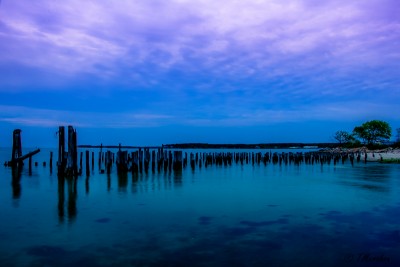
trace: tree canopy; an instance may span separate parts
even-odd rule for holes
[[[364,123],[360,126],[355,127],[353,131],[353,134],[362,140],[369,145],[372,145],[377,143],[380,142],[388,141],[390,139],[392,130],[389,124],[386,122],[378,120],[371,120],[373,121],[368,121]]]
[[[353,135],[345,131],[339,130],[341,131],[337,131],[333,137],[335,137],[333,138],[339,142],[339,144],[345,144],[350,143],[355,141]]]

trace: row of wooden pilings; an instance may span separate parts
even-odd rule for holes
[[[341,162],[343,165],[348,159],[353,164],[361,161],[362,154],[359,152],[313,152],[297,153],[289,152],[287,153],[267,152],[184,152],[181,150],[164,150],[163,146],[156,149],[142,148],[132,152],[122,151],[120,144],[118,151],[115,153],[109,150],[103,153],[101,146],[98,158],[98,162],[100,173],[111,173],[114,162],[118,172],[148,173],[151,168],[152,173],[166,171],[180,172],[189,165],[192,170],[212,165],[223,166],[229,166],[233,164],[248,164],[257,165],[269,163],[283,165],[293,164],[298,165],[302,163],[309,164],[337,164]],[[58,165],[58,174],[62,176],[76,176],[82,174],[83,166],[83,152],[80,152],[79,168],[78,167],[78,159],[77,136],[76,131],[72,126],[68,126],[68,151],[65,150],[65,129],[61,125],[58,132],[59,138]],[[85,162],[86,176],[90,176],[91,170],[94,170],[95,159],[95,154],[92,150],[90,160],[90,150],[85,150]],[[52,166],[52,152],[50,155],[50,169]],[[364,162],[367,162],[367,154],[364,152]]]
[[[324,152],[286,153],[268,152],[264,153],[260,152],[188,152],[170,150],[166,151],[161,148],[154,150],[144,148],[131,152],[118,150],[120,151],[114,153],[110,151],[103,152],[99,152],[98,161],[99,168],[101,173],[111,173],[113,166],[117,167],[117,172],[148,173],[151,169],[151,172],[179,172],[189,166],[192,170],[204,168],[214,165],[219,166],[230,166],[233,164],[239,164],[266,165],[270,163],[277,165],[299,165],[303,163],[309,165],[320,164],[335,165],[340,163],[343,164],[348,161],[353,165],[356,162],[360,162],[362,158],[362,153],[336,153]],[[91,151],[91,161],[88,149],[85,153],[86,165],[86,176],[90,175],[90,171],[89,164],[94,170],[94,161],[95,153]],[[82,170],[82,163],[83,153],[81,151],[80,170]],[[367,159],[365,155],[362,162],[366,162]]]
[[[229,166],[233,164],[249,164],[256,165],[272,163],[272,164],[287,165],[295,164],[296,165],[303,163],[311,165],[318,164],[332,164],[334,165],[348,161],[353,165],[355,161],[358,163],[361,161],[366,162],[367,158],[360,153],[337,153],[323,152],[287,153],[268,152],[264,153],[258,152],[189,152],[184,152],[184,158],[182,151],[165,151],[161,148],[156,151],[144,148],[130,153],[127,151],[118,151],[116,154],[111,151],[99,152],[98,159],[98,164],[100,173],[111,173],[114,163],[118,172],[148,173],[151,167],[151,172],[172,171],[180,171],[189,165],[192,169],[205,167],[213,165],[220,166]],[[73,167],[77,169],[76,175],[81,175],[83,168],[83,162],[85,158],[85,165],[86,177],[95,169],[95,152],[87,150],[80,152],[79,166]],[[50,152],[49,168],[51,172],[53,164],[53,152]],[[29,167],[33,164],[29,160]],[[44,167],[48,164],[42,162]],[[38,166],[38,162],[35,162],[35,166]]]

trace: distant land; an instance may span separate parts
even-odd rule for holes
[[[164,144],[158,147],[156,146],[143,146],[105,145],[78,145],[78,147],[83,148],[119,148],[119,147],[127,149],[144,148],[164,148],[187,149],[277,149],[300,148],[333,148],[338,146],[338,143],[271,143],[249,144],[221,144],[199,143],[180,143],[176,144]]]

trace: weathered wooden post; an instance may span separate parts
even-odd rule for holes
[[[150,153],[148,148],[144,148],[144,165],[145,173],[148,173],[150,158]]]
[[[186,168],[188,160],[188,156],[187,152],[185,152],[185,156],[183,160],[183,168]]]
[[[29,173],[31,176],[32,172],[32,157],[29,157]]]
[[[168,156],[169,161],[168,159],[169,165],[169,172],[173,171],[172,170],[173,165],[172,167],[173,164],[173,155],[171,150],[170,149]]]
[[[83,170],[83,151],[81,151],[80,154],[80,166],[79,164],[80,168],[79,166],[79,172],[77,173],[82,174]]]
[[[49,165],[50,169],[50,174],[52,172],[53,160],[53,153],[51,150],[50,155]]]
[[[92,166],[92,170],[94,170],[94,162],[95,164],[94,156],[95,154],[92,150],[92,161],[91,162]]]
[[[180,171],[181,173],[182,169],[182,151],[174,151],[173,168],[174,172],[178,172]]]
[[[90,151],[86,150],[86,175],[87,177],[90,176],[90,169],[89,156],[89,152]]]
[[[77,156],[77,137],[76,132],[72,126],[68,126],[68,150],[67,167],[67,171],[71,176],[75,176],[78,175]]]
[[[21,130],[19,129],[15,129],[13,132],[13,144],[12,151],[11,164],[18,164],[20,163],[15,160],[22,156],[22,147],[21,134]]]
[[[202,154],[200,154],[199,163],[198,165],[200,170],[202,167],[202,162],[204,157],[204,153]]]
[[[64,126],[60,126],[59,129],[58,136],[59,134],[59,139],[58,156],[58,160],[57,164],[58,168],[58,175],[63,175],[65,171],[65,130]]]
[[[102,156],[103,156],[102,153],[102,145],[101,143],[100,148],[98,162],[99,169],[101,170]]]
[[[160,172],[161,170],[161,149],[159,148],[158,147],[156,155],[156,159],[157,163],[156,162],[157,166],[157,172]]]
[[[163,157],[164,161],[163,163],[164,167],[164,172],[167,172],[169,163],[168,160],[168,152],[166,151],[162,152],[164,153]]]
[[[191,168],[194,172],[195,168],[195,161],[194,154],[192,153],[190,153],[190,162]]]
[[[152,153],[152,160],[151,158],[152,166],[152,173],[155,173],[155,159],[156,161],[155,153],[156,155],[155,150],[153,150]]]
[[[111,173],[112,159],[112,155],[111,151],[107,151],[105,156],[105,160],[106,170],[107,174],[110,174]]]
[[[132,152],[132,172],[136,174],[139,172],[139,162],[138,151],[134,151],[136,152]]]
[[[143,171],[143,150],[142,152],[141,148],[139,148],[139,172],[142,173]]]

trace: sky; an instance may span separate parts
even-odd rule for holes
[[[191,142],[220,143],[327,142],[334,142],[333,135],[338,130],[349,131],[366,121],[377,119],[387,121],[393,129],[400,128],[400,15],[398,0],[263,0],[134,0],[81,1],[75,0],[54,1],[50,0],[20,1],[0,0],[0,147],[11,146],[13,129],[22,129],[23,146],[57,146],[57,127],[71,125],[77,128],[79,144],[96,144],[155,145]]]

